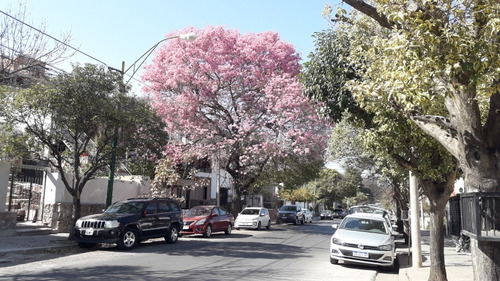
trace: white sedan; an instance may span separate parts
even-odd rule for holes
[[[255,229],[260,230],[262,226],[267,228],[265,229],[270,229],[271,225],[271,221],[268,209],[263,207],[247,207],[240,212],[236,218],[234,228],[238,230],[238,229],[243,228]]]
[[[391,227],[381,215],[362,213],[355,213],[344,218],[340,225],[332,225],[336,230],[331,238],[330,245],[330,263],[337,264],[339,260],[346,262],[387,267],[396,270],[397,266],[394,238],[398,233],[393,231]]]

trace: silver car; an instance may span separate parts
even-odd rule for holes
[[[379,214],[355,213],[345,217],[339,225],[332,225],[336,230],[331,238],[330,245],[330,263],[337,264],[339,260],[349,262],[361,264],[382,266],[391,268],[393,270],[397,269],[394,238],[398,233],[392,230],[386,219]]]

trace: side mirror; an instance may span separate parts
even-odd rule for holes
[[[393,236],[399,236],[399,232],[395,231],[392,231],[391,234]]]
[[[214,217],[218,216],[218,213],[212,213],[212,217]]]
[[[337,229],[339,225],[337,224],[332,224],[332,227],[333,229]]]

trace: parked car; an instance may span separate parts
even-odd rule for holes
[[[353,206],[349,208],[349,214],[360,213],[369,213],[378,214],[382,216],[388,220],[391,226],[396,224],[395,219],[391,216],[389,211],[385,209],[377,207],[366,205],[356,205],[358,206]]]
[[[271,225],[271,220],[269,214],[268,208],[258,207],[247,207],[242,210],[238,215],[235,220],[235,224],[234,225],[235,229],[245,228],[261,230],[261,227],[266,227],[266,229],[270,229]]]
[[[117,243],[118,247],[125,250],[130,250],[141,241],[153,238],[164,237],[167,243],[176,243],[179,236],[179,231],[183,222],[181,209],[176,201],[169,199],[130,199],[116,202],[109,206],[103,213],[86,216],[77,220],[74,229],[74,238],[80,247],[89,248],[99,243]]]
[[[345,217],[339,225],[335,224],[331,226],[336,229],[330,240],[330,263],[337,264],[339,260],[354,263],[387,267],[396,270],[398,265],[396,259],[394,238],[397,232],[392,231],[391,227],[383,217],[377,214],[357,213]]]
[[[201,234],[208,239],[214,232],[224,232],[228,235],[231,234],[234,223],[234,218],[230,213],[220,206],[206,205],[199,205],[201,206],[196,206],[187,211],[184,215],[184,224],[180,233],[182,235],[188,235]]]
[[[339,208],[337,208],[333,210],[333,218],[342,218],[342,220],[345,216],[345,213],[343,209]]]
[[[279,210],[277,214],[276,223],[278,224],[283,223],[304,224],[305,220],[304,215],[304,213],[301,207],[296,205],[283,205]]]
[[[332,220],[333,218],[333,214],[331,210],[323,210],[320,214],[320,220],[325,220],[327,219]]]
[[[312,220],[313,216],[312,212],[308,209],[303,209],[304,213],[304,219],[305,223],[309,222],[310,223],[314,222]]]

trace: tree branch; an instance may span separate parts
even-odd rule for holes
[[[391,29],[394,27],[394,23],[389,22],[389,21],[386,16],[378,13],[376,8],[368,4],[361,0],[344,0],[344,2],[351,6],[355,9],[359,11],[368,16],[376,21],[383,27]]]
[[[451,136],[450,133],[438,125],[433,123],[424,122],[415,118],[415,116],[410,116],[410,119],[420,128],[428,135],[435,139],[453,155],[456,159],[460,159],[461,154],[458,145],[459,144],[458,139]]]
[[[415,116],[411,116],[412,120],[416,120],[425,123],[434,124],[451,130],[455,132],[457,131],[456,125],[448,118],[442,116],[436,115],[413,115]]]

